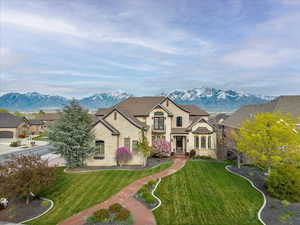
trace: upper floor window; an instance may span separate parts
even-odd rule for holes
[[[202,136],[201,139],[201,148],[206,148],[206,136]]]
[[[124,146],[128,148],[130,151],[130,138],[124,138]]]
[[[164,117],[154,117],[154,129],[157,130],[164,130]]]
[[[114,120],[117,120],[117,112],[114,112]]]
[[[183,117],[179,116],[177,117],[176,118],[176,126],[178,127],[182,127],[182,118]]]
[[[105,157],[105,148],[104,141],[96,141],[95,144],[96,150],[94,155],[94,159],[104,159]]]

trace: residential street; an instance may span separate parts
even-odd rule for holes
[[[42,156],[46,155],[46,154],[50,153],[49,149],[49,145],[43,145],[45,146],[40,146],[27,149],[14,151],[10,153],[1,154],[0,157],[0,163],[5,161],[9,159],[12,155],[23,155],[38,154]]]

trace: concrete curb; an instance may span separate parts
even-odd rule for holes
[[[161,178],[159,178],[158,181],[155,186],[151,193],[154,198],[158,201],[158,205],[151,209],[151,211],[153,211],[160,207],[161,205],[161,201],[154,193],[156,190],[161,181]]]
[[[30,219],[25,220],[21,222],[20,223],[22,224],[38,218],[44,215],[50,211],[54,206],[54,202],[52,200],[45,198],[40,198],[43,200],[50,202],[51,206],[44,212],[39,215],[34,217]]]
[[[265,207],[267,202],[266,197],[266,196],[260,189],[255,186],[255,185],[251,180],[244,176],[232,171],[228,168],[232,167],[228,165],[224,167],[226,168],[225,169],[229,172],[233,174],[241,177],[245,179],[250,183],[252,187],[262,194],[264,200],[263,204],[259,210],[257,214],[259,221],[264,225],[268,225],[262,220],[261,215],[262,211]]]

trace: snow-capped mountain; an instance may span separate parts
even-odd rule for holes
[[[109,92],[96,94],[89,97],[82,98],[80,101],[81,104],[85,107],[93,110],[101,107],[109,107],[133,95],[120,91],[116,91],[114,92]]]
[[[181,90],[177,89],[170,92],[161,94],[169,97],[179,104],[195,104],[207,111],[212,112],[229,112],[238,109],[240,106],[248,104],[257,104],[266,102],[275,98],[271,96],[264,96],[249,94],[232,90],[224,90],[213,88],[201,87],[203,88],[196,88],[185,90]],[[65,105],[70,101],[69,99],[59,96],[46,95],[35,92],[29,93],[10,93],[0,96],[0,108],[5,108],[14,111],[18,110],[21,111],[35,111],[42,109],[48,111],[62,108]],[[103,107],[109,107],[133,95],[126,92],[118,91],[110,92],[101,93],[80,99],[79,100],[82,105],[83,106],[92,110]]]
[[[168,93],[162,93],[162,95],[169,96],[171,99],[180,104],[194,104],[208,111],[232,111],[244,105],[249,104],[259,104],[274,99],[274,97],[270,96],[255,95],[233,90],[226,90],[204,87],[199,88],[195,88],[186,90],[177,89],[172,91]]]
[[[20,110],[27,111],[41,109],[55,109],[63,107],[63,106],[68,104],[69,100],[65,98],[60,96],[56,96],[46,95],[35,92],[31,92],[27,93],[8,93],[1,96],[0,97],[0,108],[5,108],[11,110]]]

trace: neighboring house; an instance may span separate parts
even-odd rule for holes
[[[284,114],[290,114],[294,118],[300,118],[300,96],[281,96],[269,102],[262,104],[247,105],[242,107],[236,111],[228,118],[223,122],[223,131],[224,141],[228,147],[224,149],[225,152],[229,151],[235,148],[235,144],[231,139],[231,133],[234,131],[238,131],[242,125],[245,120],[251,120],[256,114],[261,113],[271,113],[280,112]],[[296,125],[300,127],[300,119],[299,121],[299,125]]]
[[[145,158],[140,154],[134,153],[137,144],[141,137],[143,131],[151,145],[154,140],[161,139],[165,139],[171,143],[172,152],[176,154],[184,154],[188,153],[194,148],[198,155],[208,155],[216,158],[216,134],[212,125],[209,124],[208,119],[209,114],[195,105],[178,105],[170,99],[166,97],[131,97],[111,107],[99,109],[96,114],[99,120],[95,123],[94,130],[98,151],[93,158],[87,161],[87,165],[92,166],[107,166],[116,165],[115,155],[117,147],[126,146],[133,152],[133,156],[132,160],[127,163],[130,165],[145,165]]]
[[[59,119],[60,118],[60,114],[58,113],[45,113],[45,114],[38,117],[36,119],[40,120],[44,123],[43,127],[46,128],[52,123]]]
[[[15,139],[19,137],[19,135],[22,135],[27,134],[29,126],[28,123],[27,119],[24,117],[19,117],[9,113],[5,112],[0,112],[0,139]]]
[[[31,135],[38,135],[42,133],[45,129],[44,128],[44,122],[42,120],[38,119],[30,119],[29,121],[28,119],[29,127],[29,131]]]

